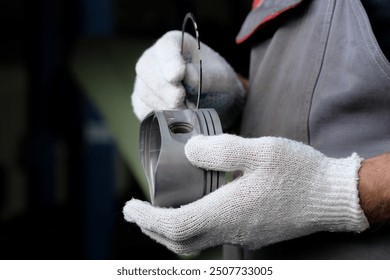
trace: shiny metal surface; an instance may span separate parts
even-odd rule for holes
[[[225,174],[221,172],[201,169],[192,165],[185,156],[184,147],[188,140],[193,136],[201,134],[206,135],[216,135],[222,133],[222,128],[218,115],[214,109],[199,109],[193,110],[187,109],[185,110],[152,111],[144,120],[141,124],[140,139],[140,156],[142,165],[149,184],[150,195],[152,204],[157,206],[166,207],[175,207],[192,202],[215,190],[225,183]]]

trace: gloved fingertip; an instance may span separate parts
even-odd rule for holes
[[[215,135],[210,136],[199,134],[201,135],[196,135],[192,137],[189,140],[185,146],[185,151],[187,152],[191,152],[189,151],[200,149],[204,150],[204,149],[208,150],[209,149],[213,150],[217,147],[220,147],[225,142],[224,139],[227,138],[231,137],[231,136],[227,134]]]
[[[208,167],[203,165],[206,156],[211,154],[207,151],[209,151],[210,147],[207,143],[208,142],[210,137],[216,137],[214,136],[197,135],[195,136],[194,136],[186,143],[185,148],[185,154],[188,160],[193,164],[197,166],[206,168]]]
[[[143,213],[149,205],[149,203],[136,199],[132,199],[128,201],[127,201],[122,211],[125,219],[130,222],[137,222],[138,218],[140,215],[140,213]]]
[[[131,208],[132,200],[131,200],[127,202],[126,202],[125,206],[123,208],[122,212],[124,216],[125,220],[129,221],[130,222],[134,222],[133,218],[132,220],[131,212]]]
[[[242,155],[245,151],[243,140],[242,138],[234,135],[224,134],[220,134],[222,135],[206,136],[202,135],[193,137],[189,140],[185,146],[185,154],[188,160],[194,165],[208,170],[231,171],[240,169],[242,165],[241,159]]]
[[[186,155],[197,149],[202,148],[204,144],[202,143],[205,141],[207,141],[208,136],[202,135],[195,135],[189,139],[185,146],[185,151]]]

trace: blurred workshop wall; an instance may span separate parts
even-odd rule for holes
[[[26,98],[27,84],[27,80],[26,65],[22,58],[23,50],[22,38],[18,34],[23,30],[23,9],[22,0],[10,1],[12,0],[2,1],[2,9],[0,9],[0,33],[2,37],[2,42],[0,45],[0,129],[1,133],[0,142],[0,220],[5,221],[26,210],[27,196],[26,181],[26,177],[21,166],[21,153],[20,148],[23,144],[27,123],[27,102]],[[8,28],[12,24],[12,29]]]
[[[250,6],[250,1],[239,0],[193,1],[189,0],[145,1],[115,0],[2,0],[0,12],[0,33],[2,37],[0,50],[0,259],[173,259],[178,257],[142,234],[138,228],[125,222],[121,213],[124,202],[132,197],[147,200],[147,194],[138,164],[138,122],[131,111],[130,96],[134,79],[134,65],[142,51],[168,30],[181,28],[183,17],[188,12],[193,12],[197,19],[202,41],[221,53],[240,73],[247,74],[248,62],[248,46],[235,46],[234,38]],[[215,258],[215,251],[207,251],[200,257]]]

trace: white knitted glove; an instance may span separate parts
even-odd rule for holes
[[[190,108],[195,106],[197,101],[199,78],[199,58],[196,39],[185,32],[183,57],[181,53],[181,39],[182,35],[180,31],[170,31],[163,36],[151,47],[144,52],[136,64],[136,79],[132,96],[132,103],[135,114],[141,121],[151,110],[162,110],[182,108],[186,106]],[[231,66],[217,53],[207,46],[201,43],[202,69],[202,91],[200,107],[205,108],[215,108],[219,114],[222,124],[226,128],[233,124],[241,112],[244,100],[244,88]]]
[[[158,208],[152,206],[148,203],[133,199],[126,203],[123,211],[126,220],[137,223],[146,234],[178,254],[184,254],[221,244],[230,244],[239,245],[251,249],[256,249],[277,242],[310,234],[319,231],[349,231],[360,232],[368,228],[368,222],[360,206],[357,187],[358,173],[361,160],[357,154],[341,159],[329,158],[309,146],[286,139],[269,137],[254,139],[246,139],[236,136],[224,134],[217,136],[197,136],[190,139],[185,148],[186,155],[192,163],[202,168],[229,171],[239,170],[243,172],[242,176],[213,192],[194,202],[176,209]]]

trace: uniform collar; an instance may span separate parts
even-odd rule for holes
[[[242,27],[236,38],[236,43],[239,44],[245,41],[266,23],[276,18],[280,15],[289,10],[295,7],[305,0],[253,0],[252,5],[252,9],[246,18]]]

